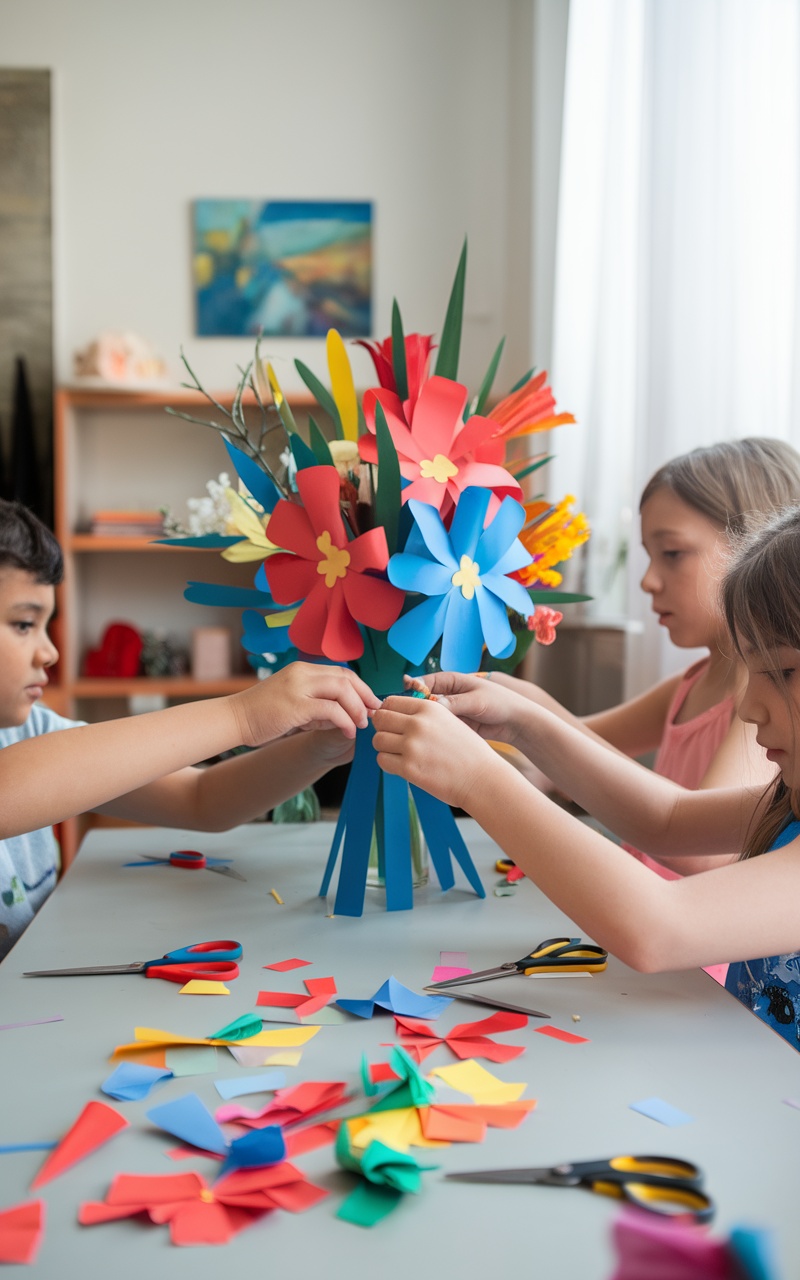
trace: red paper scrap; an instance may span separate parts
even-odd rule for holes
[[[263,966],[266,969],[279,972],[285,972],[300,967],[308,966],[312,963],[298,958],[293,958]]]
[[[330,1121],[305,1126],[284,1135],[285,1144],[287,1157],[292,1158],[333,1142],[336,1137],[340,1121]]]
[[[534,1028],[537,1033],[544,1034],[561,1041],[573,1044],[584,1043],[588,1043],[589,1039],[551,1025],[541,1026]]]
[[[46,1160],[31,1184],[32,1189],[38,1188],[61,1174],[109,1140],[117,1133],[129,1125],[129,1121],[113,1108],[102,1102],[90,1101],[84,1108],[72,1126]]]
[[[332,976],[303,980],[307,990],[307,994],[265,991],[259,991],[256,1002],[258,1006],[267,1006],[295,1008],[299,1018],[311,1016],[323,1009],[337,993],[336,983]]]
[[[260,1128],[274,1124],[282,1127],[297,1124],[305,1119],[349,1101],[345,1082],[305,1082],[295,1086],[277,1091],[272,1101],[259,1111],[254,1111],[235,1102],[225,1104],[216,1111],[215,1116],[218,1123],[233,1121],[249,1128]]]
[[[500,1011],[488,1017],[474,1022],[460,1024],[445,1034],[435,1030],[427,1022],[396,1015],[395,1020],[396,1030],[402,1039],[404,1048],[419,1064],[439,1046],[445,1044],[459,1059],[482,1058],[495,1062],[505,1062],[517,1057],[525,1051],[525,1046],[500,1045],[486,1036],[518,1029],[527,1025],[527,1015]]]
[[[279,1208],[299,1213],[311,1207],[327,1195],[326,1191],[308,1182],[303,1174],[287,1161],[262,1169],[235,1170],[209,1188],[202,1177],[196,1173],[146,1176],[120,1174],[113,1181],[104,1201],[83,1203],[79,1211],[79,1223],[88,1226],[145,1213],[156,1224],[169,1223],[172,1243],[180,1246],[227,1243],[233,1235],[256,1220],[269,1210]]]
[[[0,1211],[0,1263],[13,1264],[26,1264],[33,1263],[44,1233],[45,1205],[40,1199],[23,1203]]]
[[[386,1081],[399,1080],[400,1078],[394,1071],[388,1062],[377,1062],[369,1066],[370,1081],[374,1084],[381,1083]]]

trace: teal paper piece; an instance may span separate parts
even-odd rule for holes
[[[392,556],[387,569],[389,580],[400,589],[425,595],[428,599],[401,616],[387,632],[390,645],[418,666],[441,638],[441,669],[471,672],[479,670],[484,642],[492,656],[500,658],[511,655],[517,643],[508,619],[508,608],[527,618],[534,612],[526,588],[508,575],[533,561],[517,537],[525,522],[525,509],[511,497],[504,498],[493,518],[484,526],[492,495],[490,491],[472,486],[463,491],[448,532],[435,508],[410,498],[408,504],[416,523],[416,536],[410,539],[404,551]],[[460,574],[467,575],[461,584],[452,580]]]
[[[227,1155],[228,1147],[224,1134],[214,1118],[196,1094],[189,1094],[180,1098],[152,1109],[146,1113],[147,1118],[155,1125],[186,1143],[195,1147],[222,1155]]]
[[[780,1280],[773,1233],[768,1230],[738,1225],[731,1230],[728,1246],[743,1272],[742,1280]]]
[[[145,1098],[154,1088],[172,1078],[174,1073],[170,1070],[132,1062],[123,1061],[101,1085],[101,1090],[107,1095],[120,1101],[136,1101]]]
[[[276,608],[270,593],[255,588],[239,587],[215,583],[205,583],[190,581],[184,591],[184,598],[189,602],[212,606],[237,608],[254,607]]]
[[[211,1040],[234,1040],[247,1039],[260,1033],[262,1029],[262,1020],[260,1016],[255,1014],[245,1014],[225,1025],[222,1029],[210,1034],[207,1038]]]
[[[271,513],[281,496],[276,486],[260,466],[243,452],[226,439],[223,439],[229,457],[237,473],[249,492],[266,513]]]

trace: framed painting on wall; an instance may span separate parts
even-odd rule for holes
[[[372,203],[351,201],[281,201],[198,199],[193,204],[193,260],[197,335],[210,337],[255,335],[321,337],[333,326],[345,337],[370,337],[372,329]]]

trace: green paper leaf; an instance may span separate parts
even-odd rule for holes
[[[511,395],[522,388],[536,373],[536,367],[534,366],[524,374],[522,378],[512,387],[508,394]]]
[[[295,432],[291,434],[290,443],[292,451],[298,470],[300,470],[318,465],[318,461],[315,454],[298,433]]]
[[[557,590],[542,588],[543,589],[529,588],[528,593],[533,603],[546,605],[555,604],[577,603],[590,601],[593,597],[586,594],[563,592]]]
[[[505,337],[503,337],[495,351],[483,380],[472,411],[476,415],[482,415],[490,393],[504,347]]]
[[[439,351],[435,371],[435,375],[457,380],[464,304],[465,278],[467,258],[467,242],[465,238],[449,301],[441,336]]]
[[[237,1040],[249,1038],[260,1033],[263,1028],[262,1019],[255,1014],[246,1014],[236,1019],[218,1031],[206,1037],[211,1040]]]
[[[392,339],[392,361],[397,393],[402,403],[408,398],[408,385],[404,334],[401,315],[396,299],[393,302],[391,327]]]
[[[543,466],[553,459],[554,455],[547,455],[517,471],[512,472],[515,479],[519,480]]]
[[[390,557],[397,550],[399,517],[401,501],[400,471],[398,455],[390,433],[383,408],[377,400],[375,406],[375,419],[378,459],[378,486],[375,502],[376,523],[384,527]]]
[[[311,370],[300,359],[295,359],[295,366],[305,384],[315,397],[320,405],[329,415],[334,425],[337,439],[344,439],[344,433],[339,412],[332,395]]]
[[[318,464],[323,465],[333,465],[333,461],[328,442],[313,417],[309,414],[309,431],[310,445]]]
[[[377,1186],[363,1180],[342,1204],[337,1212],[337,1217],[352,1224],[368,1228],[374,1226],[396,1208],[402,1197],[402,1193],[385,1186]]]

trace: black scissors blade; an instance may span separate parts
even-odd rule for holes
[[[221,875],[236,879],[242,882],[246,882],[246,877],[231,867],[223,866],[207,866],[205,869]]]
[[[489,996],[477,994],[469,990],[462,991],[449,988],[441,989],[433,984],[423,988],[424,992],[430,994],[442,994],[452,999],[481,1004],[489,1007],[521,1013],[530,1017],[535,1017],[549,1020],[552,1015],[530,1008],[530,1007],[509,1002]]]
[[[134,962],[130,964],[102,966],[88,966],[39,971],[26,971],[22,976],[75,976],[142,973],[145,971],[147,962]]]
[[[552,1169],[548,1167],[540,1168],[522,1168],[498,1170],[485,1170],[451,1173],[444,1175],[447,1180],[476,1183],[490,1183],[510,1185],[537,1184],[576,1185],[580,1179],[576,1178],[569,1182],[562,1178],[553,1179]]]

